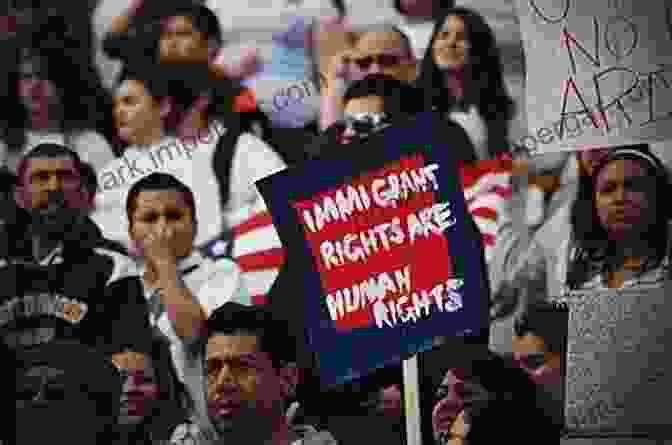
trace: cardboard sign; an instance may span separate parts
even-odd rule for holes
[[[672,4],[665,0],[636,1],[632,0],[607,0],[576,2],[568,0],[516,0],[527,63],[527,110],[529,129],[537,143],[533,144],[538,152],[565,150],[579,150],[672,138],[672,9]]]
[[[627,435],[640,433],[661,434],[668,438],[672,437],[672,429],[664,395],[672,391],[672,363],[669,359],[669,352],[672,345],[672,329],[669,320],[672,315],[672,305],[667,294],[669,283],[663,286],[571,294],[567,299],[570,308],[568,339],[565,416],[567,429],[571,433],[596,433],[618,435]]]
[[[467,147],[450,146],[451,138],[431,116],[422,116],[409,127],[391,127],[360,145],[338,146],[338,156],[310,162],[304,167],[281,172],[257,183],[288,253],[288,263],[305,261],[301,296],[310,351],[316,352],[321,380],[328,385],[347,381],[431,347],[432,337],[474,333],[480,329],[488,303],[480,300],[487,293],[479,234],[467,210],[458,172],[450,154]]]

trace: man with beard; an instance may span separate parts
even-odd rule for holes
[[[0,340],[11,349],[21,350],[57,340],[74,340],[94,348],[103,349],[112,342],[132,345],[150,338],[146,305],[140,281],[132,261],[127,256],[106,247],[100,231],[86,215],[94,197],[82,180],[81,160],[76,153],[66,147],[55,144],[40,144],[25,156],[18,165],[15,204],[6,213],[0,260],[0,279],[3,285],[0,291]]]
[[[335,445],[336,441],[325,431],[320,432],[309,426],[290,425],[285,415],[289,398],[293,395],[299,380],[299,371],[296,365],[295,341],[289,333],[287,324],[274,317],[262,306],[246,306],[230,301],[214,311],[208,321],[208,336],[206,348],[207,390],[210,417],[220,437],[218,443],[227,444],[274,445]]]

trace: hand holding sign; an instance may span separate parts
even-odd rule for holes
[[[271,212],[281,238],[288,249],[288,262],[305,261],[302,303],[306,308],[304,321],[313,350],[317,351],[321,378],[327,385],[346,381],[430,347],[437,335],[461,335],[481,329],[477,325],[487,320],[487,307],[480,299],[485,289],[479,236],[468,212],[458,174],[450,154],[465,147],[444,147],[436,141],[460,140],[455,134],[442,134],[428,114],[408,128],[391,127],[363,142],[362,153],[357,164],[347,158],[316,160],[298,170],[286,171],[265,179],[257,184]]]

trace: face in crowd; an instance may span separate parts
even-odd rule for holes
[[[578,153],[578,159],[580,168],[582,173],[588,176],[592,177],[594,171],[597,166],[608,156],[609,152],[609,148],[596,148],[598,149],[583,150]]]
[[[136,425],[142,422],[148,414],[152,412],[159,399],[159,392],[154,369],[150,357],[142,353],[127,350],[112,355],[111,360],[120,372],[123,381],[120,410],[118,424],[123,425]]]
[[[95,191],[88,191],[83,187],[81,174],[73,157],[68,155],[58,156],[31,157],[19,164],[17,187],[15,191],[15,199],[17,204],[30,212],[39,224],[33,227],[46,235],[59,237],[73,230],[73,225],[87,214],[92,204]]]
[[[118,86],[113,99],[113,113],[115,124],[119,137],[128,144],[149,144],[156,143],[161,138],[163,123],[163,118],[170,112],[167,101],[159,101],[149,93],[143,82],[133,79],[126,79]]]
[[[599,170],[595,178],[594,197],[595,209],[600,222],[610,235],[618,238],[629,233],[646,231],[656,223],[658,211],[656,207],[657,200],[656,179],[642,161],[630,159],[617,159],[610,162]]]
[[[459,70],[463,68],[467,62],[469,51],[469,45],[466,37],[465,26],[463,19],[456,15],[449,15],[445,20],[441,29],[436,35],[432,48],[434,61],[438,68],[442,70]]]
[[[184,16],[175,16],[165,20],[159,42],[159,57],[161,62],[198,62],[207,63],[209,59],[210,55],[208,40],[206,34],[195,28],[190,17]]]
[[[191,254],[196,231],[195,218],[189,205],[183,193],[176,190],[143,190],[138,193],[134,200],[134,205],[131,209],[130,218],[131,223],[129,229],[131,238],[137,245],[141,246],[149,240],[147,239],[160,237],[165,240],[175,258],[184,258]]]
[[[546,342],[539,336],[529,331],[524,333],[518,332],[514,335],[512,344],[513,356],[517,364],[537,383],[559,384],[562,382],[560,373],[561,359],[560,354],[548,350]]]
[[[241,333],[233,335],[214,335],[208,341],[206,349],[206,366],[207,370],[209,415],[218,432],[224,437],[233,438],[245,438],[245,442],[252,443],[255,435],[267,435],[279,422],[285,422],[284,413],[285,402],[297,380],[296,368],[290,366],[276,368],[267,352],[260,350],[258,336],[251,334]]]
[[[31,128],[36,129],[48,128],[51,124],[54,111],[59,107],[61,103],[58,91],[54,84],[48,77],[45,59],[29,52],[24,52],[22,60],[19,67],[19,83],[18,87],[19,95],[22,105],[27,111]]]
[[[345,128],[342,134],[341,142],[345,144],[351,143],[354,138],[365,138],[369,135],[378,131],[386,127],[389,122],[389,118],[384,109],[384,99],[378,96],[366,96],[368,97],[355,98],[351,99],[346,103],[344,111],[344,124]]]
[[[449,369],[446,373],[436,392],[436,401],[432,413],[432,424],[435,440],[441,444],[464,444],[470,427],[470,411],[475,404],[483,404],[492,398],[489,391],[475,379],[467,377],[464,372],[458,369]]]
[[[359,79],[371,74],[384,74],[403,81],[413,81],[417,74],[415,60],[398,32],[392,31],[372,31],[362,35],[355,46],[354,67]]]
[[[20,181],[22,197],[27,199],[22,202],[27,208],[48,212],[54,204],[51,198],[52,193],[65,195],[67,203],[75,204],[66,198],[75,197],[77,193],[81,191],[81,177],[74,160],[68,156],[59,156],[57,157],[40,157],[32,158],[27,161],[25,170]]]

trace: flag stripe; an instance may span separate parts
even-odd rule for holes
[[[278,268],[279,268],[283,265],[285,256],[283,248],[274,248],[266,250],[260,251],[235,257],[233,257],[243,272],[247,272]]]
[[[269,212],[263,212],[253,216],[245,221],[238,225],[233,228],[234,237],[242,236],[256,229],[266,226],[271,226],[273,223],[272,218]]]

